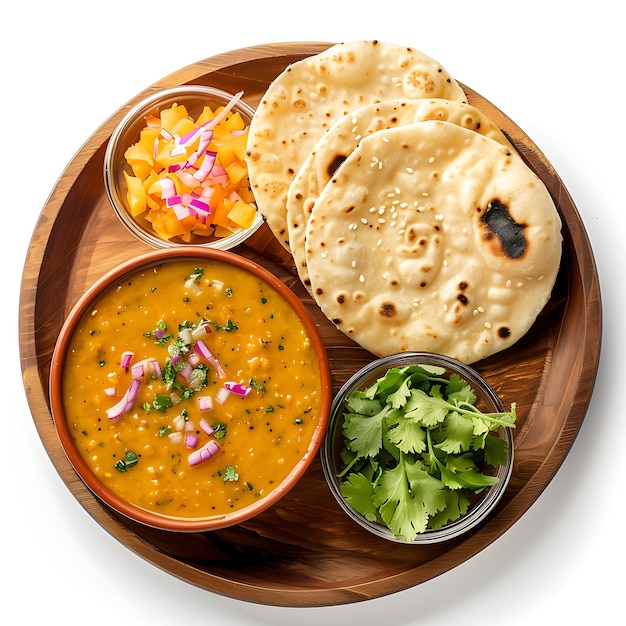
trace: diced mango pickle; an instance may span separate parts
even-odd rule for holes
[[[252,226],[256,213],[256,207],[253,206],[241,200],[237,200],[228,214],[229,219],[242,228],[246,229]]]
[[[206,104],[195,121],[185,106],[175,104],[153,116],[145,116],[146,125],[140,132],[139,141],[128,148],[124,157],[133,174],[125,172],[128,203],[132,217],[143,216],[158,237],[167,240],[177,239],[183,242],[196,242],[229,236],[234,232],[252,227],[257,211],[255,200],[249,184],[246,156],[248,129],[245,121],[239,112],[228,111],[225,115],[223,105],[214,109]],[[200,145],[200,133],[187,143],[180,145],[181,138],[208,124],[213,136],[208,145]],[[206,176],[203,166],[208,150],[216,153],[213,167]],[[175,184],[163,187],[161,181],[168,176]],[[211,124],[215,117],[221,115],[219,122]],[[169,194],[177,196],[168,199]]]

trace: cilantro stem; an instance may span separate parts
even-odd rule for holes
[[[479,418],[492,423],[507,427],[515,428],[516,412],[515,404],[512,404],[510,412],[492,413],[483,413],[473,405],[467,402],[460,402],[456,404],[449,403],[457,413],[464,417]]]

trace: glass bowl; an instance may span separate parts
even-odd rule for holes
[[[325,478],[332,494],[344,512],[359,525],[373,534],[392,542],[418,545],[436,543],[456,538],[474,529],[488,517],[503,495],[509,482],[513,466],[513,439],[510,427],[499,427],[493,431],[498,437],[503,438],[508,449],[508,461],[484,472],[497,475],[497,482],[486,488],[478,495],[472,494],[472,500],[467,511],[456,520],[436,529],[423,530],[410,539],[397,536],[380,520],[372,521],[354,509],[347,501],[342,492],[342,473],[346,466],[341,454],[347,443],[343,432],[344,414],[349,411],[346,404],[347,399],[353,392],[367,389],[383,376],[389,369],[417,365],[430,369],[434,368],[446,378],[456,373],[471,386],[477,398],[475,405],[484,413],[501,413],[505,412],[499,397],[485,380],[472,368],[447,356],[424,352],[406,352],[377,359],[364,367],[349,378],[336,395],[332,403],[328,430],[320,451],[320,457]]]
[[[229,112],[238,114],[248,128],[255,111],[240,98],[219,89],[201,85],[185,85],[164,90],[151,94],[129,110],[111,135],[105,154],[103,171],[106,193],[117,216],[130,233],[153,248],[167,248],[179,245],[193,245],[228,250],[240,244],[253,234],[264,222],[261,213],[257,210],[250,226],[238,228],[227,236],[203,235],[194,234],[188,241],[179,235],[169,238],[159,236],[147,218],[148,210],[134,216],[129,205],[127,175],[133,175],[134,171],[125,156],[128,149],[139,141],[141,132],[147,125],[147,119],[158,118],[161,112],[170,108],[174,104],[185,107],[190,118],[195,122],[201,114],[206,104],[214,111],[219,107],[228,105],[235,100]],[[200,198],[204,203],[196,206],[205,207],[204,198]],[[167,141],[175,141],[168,134]],[[249,204],[256,206],[252,197]],[[191,176],[194,170],[190,169],[187,173]],[[155,154],[147,154],[148,158]]]

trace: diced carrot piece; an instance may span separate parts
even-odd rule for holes
[[[231,144],[232,149],[234,153],[241,162],[245,164],[245,159],[247,150],[248,134],[247,130],[244,132],[236,135],[232,137]]]
[[[247,168],[241,164],[238,160],[235,160],[225,167],[225,168],[230,180],[234,183],[238,183],[242,180],[247,176]]]
[[[213,119],[215,115],[211,108],[207,105],[205,105],[202,112],[196,121],[197,125],[201,125]]]
[[[239,112],[237,110],[236,112],[230,111],[222,121],[220,122],[219,127],[227,131],[239,130],[243,130],[245,127],[245,123]],[[224,107],[220,107],[220,108],[216,110],[216,115],[219,114]]]
[[[228,215],[234,204],[234,203],[226,198],[224,198],[223,202],[219,204],[214,212],[213,217],[213,224],[225,227],[227,228],[230,224],[230,220]]]
[[[245,202],[251,203],[255,201],[253,193],[249,186],[244,187],[240,186],[238,189],[238,193],[242,200]]]
[[[135,176],[131,176],[126,172],[124,172],[128,191],[127,194],[131,216],[135,217],[146,211],[146,196],[141,179]]]
[[[222,238],[227,237],[233,234],[233,231],[227,227],[222,226],[218,225],[215,229],[215,236],[219,238]]]
[[[211,144],[214,145],[217,153],[217,157],[222,166],[227,167],[231,163],[236,160],[237,157],[233,151],[231,144],[228,142],[215,141]]]
[[[160,113],[162,127],[171,132],[179,120],[188,116],[187,110],[185,106],[175,104],[167,109],[163,109]]]
[[[159,127],[146,127],[141,130],[140,133],[139,145],[143,146],[151,155],[154,153],[154,146],[155,142],[158,138],[160,133],[160,124]]]
[[[240,200],[237,200],[228,214],[229,219],[244,229],[249,228],[253,224],[257,211],[257,209],[253,206]]]
[[[177,121],[172,128],[171,132],[183,138],[188,132],[190,132],[198,126],[189,118],[183,118]]]

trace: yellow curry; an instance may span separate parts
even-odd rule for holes
[[[215,260],[176,260],[136,273],[102,296],[80,322],[69,345],[64,373],[63,390],[66,419],[77,447],[93,472],[116,494],[142,508],[167,515],[194,518],[228,513],[245,507],[268,495],[288,474],[305,453],[319,421],[322,390],[320,368],[313,344],[302,321],[281,295],[265,281],[238,267]]]

